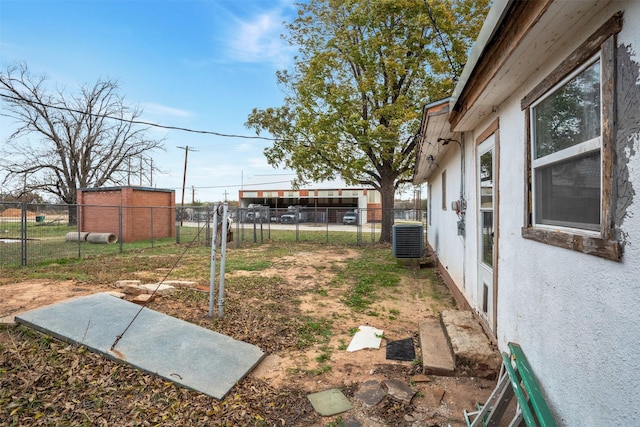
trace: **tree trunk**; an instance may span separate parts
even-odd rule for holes
[[[391,232],[394,218],[393,214],[395,195],[395,187],[394,178],[382,176],[381,183],[381,198],[382,206],[381,229],[379,243],[391,243]]]

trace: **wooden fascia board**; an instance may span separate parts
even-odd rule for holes
[[[430,123],[434,123],[431,119],[444,115],[448,115],[450,106],[448,99],[441,102],[428,105],[424,107],[420,131],[420,139],[416,153],[416,163],[414,167],[413,181],[414,185],[418,185],[427,180],[437,167],[439,159],[442,155],[440,152],[440,146],[436,145],[430,145],[427,136],[429,132]],[[422,164],[430,154],[434,158],[434,162],[424,167]],[[446,132],[445,136],[449,136],[451,132]],[[439,135],[435,139],[437,142],[437,138],[443,135]],[[445,123],[449,122],[446,117]]]
[[[489,83],[508,60],[532,28],[540,19],[554,0],[537,0],[533,1],[514,1],[491,39],[487,44],[450,114],[449,119],[452,129],[456,127],[466,112],[470,110],[480,97]]]

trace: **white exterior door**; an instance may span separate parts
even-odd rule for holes
[[[495,198],[494,181],[494,167],[495,137],[493,134],[478,146],[477,155],[477,189],[478,199],[477,203],[478,209],[477,215],[478,231],[478,272],[477,307],[479,315],[484,319],[494,333],[494,324],[494,263],[495,239],[494,226],[495,222],[494,215],[494,202]]]

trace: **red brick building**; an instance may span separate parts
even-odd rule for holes
[[[124,187],[84,188],[77,191],[77,202],[79,206],[79,223],[81,231],[97,233],[114,233],[124,244],[142,240],[171,237],[175,237],[176,233],[175,190],[142,187],[122,186]]]

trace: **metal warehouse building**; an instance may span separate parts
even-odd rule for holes
[[[277,190],[271,189],[267,190],[255,189],[239,191],[239,203],[241,208],[246,209],[252,206],[262,206],[267,207],[276,212],[282,212],[293,206],[306,210],[322,210],[329,215],[328,222],[340,222],[347,211],[357,211],[367,215],[361,215],[360,223],[376,221],[381,220],[381,197],[379,192],[372,188],[335,188],[333,189],[319,189]]]

